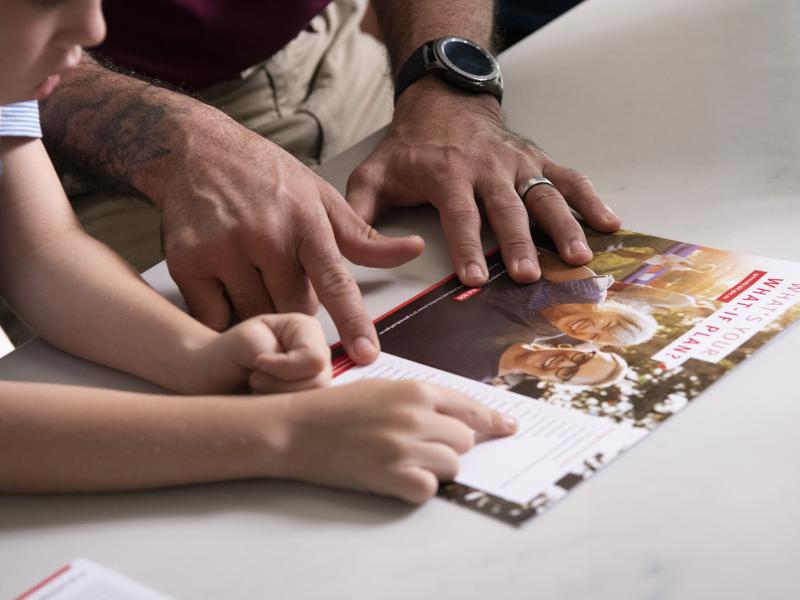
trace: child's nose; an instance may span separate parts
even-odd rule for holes
[[[72,43],[80,45],[84,47],[91,47],[100,44],[104,39],[106,35],[106,25],[101,8],[101,0],[89,0],[88,5],[80,14],[76,14],[73,22],[69,28]]]

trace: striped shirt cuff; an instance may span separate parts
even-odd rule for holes
[[[41,138],[42,136],[39,119],[38,103],[34,100],[0,106],[0,137],[14,136],[36,138]]]

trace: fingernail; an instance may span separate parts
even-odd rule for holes
[[[517,421],[512,417],[508,415],[503,415],[501,420],[502,426],[504,430],[509,433],[516,431],[517,427]]]
[[[465,274],[466,278],[470,279],[474,279],[483,278],[484,274],[483,270],[480,265],[474,262],[471,262],[466,265]]]
[[[591,252],[585,243],[579,240],[573,240],[570,245],[570,250],[573,255],[584,253],[591,254]]]
[[[365,336],[356,337],[352,347],[354,353],[359,360],[368,360],[373,357],[377,349],[370,339]]]
[[[522,257],[517,264],[517,272],[523,272],[534,275],[538,274],[538,270],[535,262],[529,257]]]

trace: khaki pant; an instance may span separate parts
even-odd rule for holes
[[[313,19],[307,29],[271,58],[244,71],[239,79],[222,82],[200,92],[203,100],[225,112],[243,125],[281,146],[306,164],[313,166],[339,153],[389,122],[392,112],[392,91],[385,49],[375,38],[361,31],[360,25],[369,0],[334,0],[325,11]],[[163,259],[160,241],[160,212],[147,201],[109,190],[97,189],[71,197],[73,208],[87,232],[113,248],[141,272]],[[0,324],[17,344],[31,335],[3,308],[0,312]]]

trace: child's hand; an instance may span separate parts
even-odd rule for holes
[[[296,391],[326,386],[331,382],[331,353],[320,324],[315,318],[301,313],[286,314],[266,315],[247,321],[240,326],[255,320],[261,320],[262,324],[270,327],[278,344],[277,351],[269,352],[265,350],[255,354],[255,368],[249,378],[250,389],[255,393],[265,393],[283,391]],[[259,347],[254,343],[254,350]]]
[[[203,393],[220,393],[251,390],[258,393],[271,393],[303,390],[328,385],[331,377],[330,351],[321,328],[317,320],[307,315],[291,313],[285,314],[263,315],[249,319],[219,335],[204,348],[200,349],[199,378],[204,382]]]
[[[395,496],[415,504],[422,503],[436,493],[439,481],[452,481],[458,473],[460,455],[475,445],[476,435],[483,437],[506,436],[516,432],[515,421],[458,392],[417,381],[368,380],[320,391],[316,390],[290,395],[282,405],[280,422],[265,423],[265,428],[278,433],[283,459],[264,468],[267,475],[302,480],[332,486]]]

